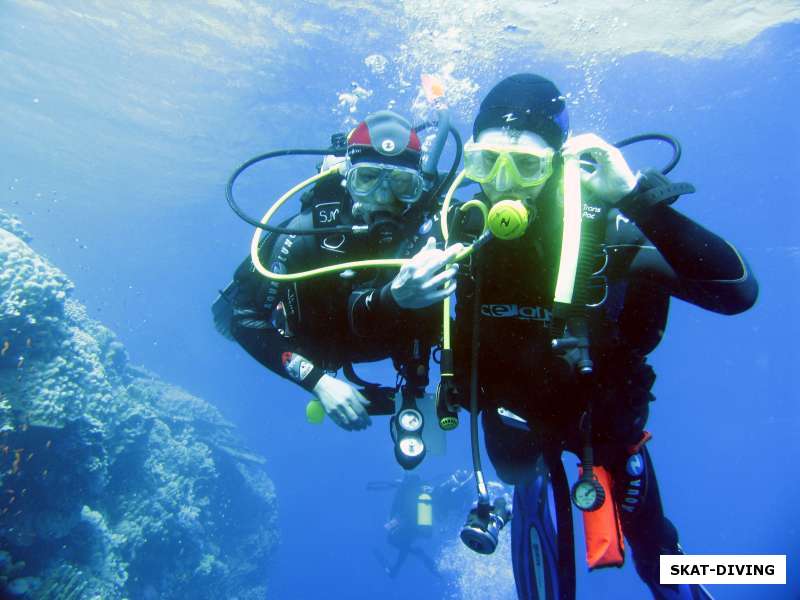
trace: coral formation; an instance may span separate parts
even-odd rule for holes
[[[0,210],[0,549],[0,595],[20,598],[81,599],[267,597],[263,569],[277,542],[275,491],[259,457],[242,448],[232,427],[213,406],[129,363],[125,349],[109,329],[88,317],[83,306],[69,297],[73,286],[69,279],[31,248],[18,220]]]
[[[23,229],[21,220],[15,215],[6,212],[0,209],[0,228],[13,234],[24,242],[28,243],[32,241],[32,237]]]

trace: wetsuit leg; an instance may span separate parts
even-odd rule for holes
[[[389,566],[387,572],[391,578],[395,578],[405,563],[410,553],[411,547],[414,542],[413,529],[405,521],[400,524],[390,531],[387,537],[387,543],[396,549],[398,553],[393,565]],[[392,513],[396,514],[394,506]]]
[[[391,568],[388,562],[379,549],[373,547],[372,553],[381,567],[387,575],[391,575]]]
[[[493,408],[483,412],[483,423],[487,452],[499,476],[504,482],[515,485],[511,526],[512,562],[518,595],[521,600],[549,600],[558,598],[558,569],[556,532],[548,500],[549,478],[538,442],[531,433],[505,425]]]
[[[387,572],[391,578],[395,578],[408,557],[410,552],[411,548],[407,546],[398,548],[398,554],[394,565],[389,568]]]
[[[541,449],[535,437],[529,432],[505,425],[493,407],[483,411],[482,420],[486,450],[493,465],[500,479],[505,483],[515,485],[533,480],[536,474],[535,464],[541,455]]]
[[[638,574],[651,590],[656,600],[705,600],[713,598],[701,585],[663,585],[659,583],[659,557],[663,554],[682,554],[676,528],[664,515],[657,483],[651,459],[646,447],[642,446],[635,454],[618,456],[613,468],[615,484],[614,494],[619,506],[623,532],[630,545]]]
[[[433,575],[437,577],[441,577],[435,562],[422,548],[416,547],[410,547],[409,552],[415,556]]]

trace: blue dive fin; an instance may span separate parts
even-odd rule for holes
[[[559,599],[558,582],[558,556],[556,532],[548,501],[548,476],[541,472],[531,482],[515,486],[512,524],[512,562],[519,600],[555,600]]]

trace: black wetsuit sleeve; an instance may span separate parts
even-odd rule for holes
[[[436,323],[440,321],[441,303],[422,309],[407,309],[399,306],[391,292],[391,285],[396,271],[387,276],[388,281],[359,286],[351,292],[348,302],[348,316],[350,332],[360,338],[381,339],[392,340],[398,335],[428,337],[432,336],[434,331],[438,331]],[[407,251],[403,254],[408,257],[415,255],[424,245],[430,236],[436,237],[439,232],[434,229],[429,233],[419,236],[413,243],[407,242]]]
[[[348,309],[350,329],[356,336],[371,338],[386,333],[388,329],[395,329],[400,323],[408,321],[414,318],[414,312],[401,308],[394,299],[391,293],[391,280],[380,287],[366,287],[354,290],[349,297]]]
[[[414,338],[427,340],[436,344],[441,318],[442,303],[437,303],[423,309],[406,309],[399,306],[391,293],[391,281],[383,285],[376,287],[366,287],[355,289],[350,295],[348,305],[349,324],[351,333],[359,339],[368,340],[374,343],[382,341],[388,347],[398,345],[400,341]]]
[[[289,283],[271,281],[256,271],[251,262],[247,260],[245,269],[240,268],[236,276],[239,286],[239,291],[233,303],[232,333],[234,338],[254,359],[274,373],[311,391],[325,372],[312,364],[307,358],[297,355],[297,346],[293,338],[284,336],[274,325],[273,319],[280,303],[286,299]],[[300,268],[309,260],[308,253],[314,248],[305,242],[308,237],[280,235],[264,244],[260,254],[262,264],[274,271],[273,265],[283,264],[283,272],[291,272]],[[298,227],[301,215],[291,223]]]
[[[637,203],[635,196],[621,208],[622,214],[632,220],[652,245],[643,244],[630,266],[630,277],[641,278],[663,289],[674,296],[715,312],[723,314],[738,314],[748,309],[755,303],[758,293],[758,284],[747,263],[733,245],[695,222],[665,203],[650,204]]]

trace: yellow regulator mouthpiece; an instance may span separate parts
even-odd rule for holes
[[[498,202],[491,207],[488,214],[487,225],[492,234],[499,239],[508,240],[516,239],[524,235],[528,225],[528,211],[520,200],[505,199]]]

